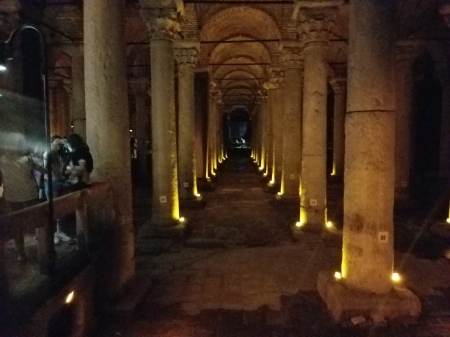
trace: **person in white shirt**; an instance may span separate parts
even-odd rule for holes
[[[13,212],[32,205],[38,202],[38,187],[32,171],[38,171],[46,174],[46,170],[41,166],[34,162],[27,149],[25,136],[21,133],[11,133],[5,137],[4,144],[0,158],[0,170],[2,177],[4,191],[3,196],[6,203],[7,212]],[[18,226],[14,228],[10,228],[12,238],[14,239],[18,253],[18,261],[25,261],[26,257],[24,243],[24,230],[22,226]]]

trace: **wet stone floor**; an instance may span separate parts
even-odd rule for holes
[[[290,227],[298,216],[298,204],[276,201],[274,193],[267,193],[264,182],[249,158],[230,158],[221,168],[213,191],[202,192],[206,205],[203,209],[182,210],[188,221],[187,234],[179,240],[142,238],[137,241],[137,258],[138,284],[147,284],[134,301],[136,305],[102,316],[97,336],[162,337],[279,337],[348,336],[450,337],[450,261],[438,256],[428,259],[413,255],[414,249],[395,251],[395,266],[404,278],[403,284],[419,296],[422,304],[422,314],[419,319],[375,323],[367,316],[356,326],[350,320],[336,324],[331,318],[316,289],[317,278],[320,271],[340,270],[342,237],[338,234],[327,236],[306,234],[295,242],[290,234]],[[327,197],[331,214],[339,214],[342,205],[338,198],[339,194],[334,186]],[[135,208],[136,222],[145,224],[147,205]]]

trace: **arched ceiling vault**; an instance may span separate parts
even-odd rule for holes
[[[200,36],[202,41],[216,41],[218,43],[202,44],[203,62],[212,65],[212,74],[214,79],[226,79],[218,82],[223,92],[223,98],[225,105],[242,105],[249,109],[254,105],[257,98],[257,93],[261,88],[259,79],[266,76],[266,65],[272,64],[273,56],[278,50],[278,43],[281,39],[280,25],[275,18],[263,9],[250,6],[235,6],[233,7],[217,7],[202,18]],[[265,40],[275,40],[270,42]],[[244,42],[249,40],[253,42]]]

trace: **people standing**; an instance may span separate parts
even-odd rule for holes
[[[0,157],[0,170],[2,178],[4,190],[3,196],[6,203],[7,212],[13,212],[38,203],[38,187],[33,172],[38,171],[42,173],[46,173],[45,168],[35,163],[28,151],[25,136],[21,133],[11,133],[5,137],[2,153]],[[25,247],[24,242],[24,225],[10,228],[11,234],[16,246],[19,261],[26,261]]]
[[[67,157],[64,147],[64,142],[61,136],[55,135],[51,137],[50,151],[45,152],[43,156],[44,162],[44,166],[49,172],[51,169],[51,175],[52,197],[55,198],[65,194],[67,191],[64,174],[64,170]],[[72,240],[61,228],[61,223],[62,219],[56,219],[56,230],[54,234],[54,244],[58,244],[61,242],[68,242]],[[50,186],[48,174],[47,173],[44,177],[45,194],[48,200],[50,197]]]
[[[88,146],[78,134],[70,134],[67,140],[67,145],[69,152],[65,172],[70,191],[75,191],[90,186],[90,174],[93,169],[93,159]]]

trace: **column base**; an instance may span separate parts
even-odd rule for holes
[[[312,241],[316,242],[321,241],[327,241],[342,242],[342,231],[338,230],[334,228],[329,229],[327,228],[321,230],[317,230],[309,228],[309,230],[306,224],[298,228],[295,223],[291,228],[291,233],[294,240],[299,241],[299,240],[304,241]]]
[[[183,236],[186,230],[187,226],[187,222],[172,221],[169,223],[160,223],[156,224],[149,221],[140,228],[138,237],[143,238],[147,237],[158,238],[178,238]]]
[[[180,204],[180,208],[185,209],[201,209],[205,207],[206,203],[207,202],[200,197],[198,198],[181,199],[179,200]]]
[[[285,202],[289,204],[294,203],[298,208],[298,206],[300,202],[300,197],[299,195],[295,195],[277,194],[276,196],[276,200],[281,202]]]
[[[409,290],[403,287],[396,286],[387,294],[378,295],[350,289],[346,287],[342,280],[336,280],[331,272],[320,272],[319,274],[317,286],[319,293],[325,303],[333,318],[337,322],[349,319],[356,316],[363,316],[374,320],[387,319],[418,318],[421,312],[421,304],[419,298]]]
[[[275,194],[279,192],[281,187],[280,184],[269,184],[264,188],[264,192],[268,193],[272,193]]]
[[[214,191],[216,188],[216,187],[211,179],[207,179],[203,178],[197,180],[197,187],[198,191],[206,192],[210,191]]]

